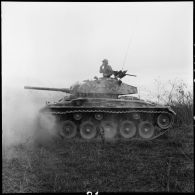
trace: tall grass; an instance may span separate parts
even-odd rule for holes
[[[176,112],[176,115],[174,123],[176,127],[186,125],[192,125],[193,119],[192,103],[191,105],[190,105],[178,103],[174,104],[176,105],[172,105],[173,110]]]
[[[177,79],[177,80],[165,82],[165,83],[159,80],[155,80],[155,86],[156,90],[149,94],[152,94],[152,100],[153,98],[156,103],[158,103],[169,106],[173,109],[176,113],[174,124],[175,127],[183,126],[188,125],[186,126],[192,125],[193,121],[193,95],[192,90],[184,81],[180,80]]]
[[[167,105],[171,106],[176,113],[175,121],[174,122],[175,126],[192,125],[193,121],[193,96],[192,92],[188,89],[186,84],[181,81],[181,82],[173,84],[172,82],[172,86],[174,91],[169,95]]]

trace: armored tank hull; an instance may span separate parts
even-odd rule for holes
[[[129,95],[130,94],[137,94],[137,88],[133,86],[123,83],[116,78],[101,78],[97,78],[94,80],[88,81],[90,80],[85,81],[81,84],[74,85],[68,89],[66,88],[60,89],[56,88],[24,87],[30,89],[42,90],[59,91],[71,94],[65,97],[56,103],[49,103],[40,110],[39,125],[40,129],[44,128],[48,128],[48,123],[52,121],[54,115],[55,123],[54,128],[55,134],[64,139],[72,139],[75,137],[79,137],[86,140],[101,138],[106,139],[115,139],[122,138],[127,140],[130,139],[149,140],[154,139],[165,133],[173,124],[175,112],[169,107],[147,102],[145,101]],[[45,122],[45,117],[47,118],[46,123]]]
[[[72,100],[61,103],[49,104],[40,110],[40,113],[44,114],[44,116],[52,114],[52,116],[55,116],[57,127],[56,125],[55,129],[58,135],[63,139],[72,139],[75,137],[79,137],[88,140],[100,138],[109,139],[117,139],[121,138],[126,139],[130,139],[149,140],[154,139],[162,135],[172,126],[175,112],[169,107],[162,106],[155,104],[149,103],[142,100],[136,99],[125,99],[121,98],[117,99],[103,98],[78,98]],[[41,120],[39,125],[41,126]],[[42,126],[44,129],[44,124]]]

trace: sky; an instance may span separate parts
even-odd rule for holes
[[[160,79],[164,81],[180,78],[190,86],[193,82],[193,1],[187,2],[104,2],[100,3],[90,2],[75,3],[71,2],[2,2],[1,6],[2,36],[2,87],[15,86],[22,88],[26,85],[50,87],[69,87],[76,82],[91,79],[95,76],[101,77],[99,70],[102,60],[106,58],[114,70],[128,70],[128,73],[137,75],[137,77],[127,77],[123,79],[123,82],[139,87],[142,86],[152,89],[154,84],[154,79]]]

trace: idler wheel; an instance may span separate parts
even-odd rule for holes
[[[87,121],[83,122],[80,126],[80,133],[82,138],[87,139],[91,139],[95,137],[97,132],[96,127],[91,121]]]
[[[102,120],[103,118],[103,114],[101,113],[95,113],[95,116],[94,116],[96,120]]]
[[[139,125],[139,134],[142,138],[147,139],[151,138],[153,136],[154,132],[154,127],[152,123],[148,121],[142,121]]]
[[[103,121],[101,124],[102,127],[104,131],[104,135],[105,139],[111,139],[115,137],[117,133],[117,125],[113,122],[115,121]]]
[[[166,114],[162,113],[164,114],[160,114],[157,119],[157,123],[160,128],[162,129],[166,129],[170,127],[172,123],[172,117],[171,119],[170,115]]]
[[[120,130],[120,135],[124,138],[128,138],[126,139],[133,137],[136,133],[136,127],[134,123],[134,122],[127,120],[121,122],[119,132]]]
[[[76,136],[77,131],[77,127],[75,123],[69,120],[62,122],[62,125],[60,135],[64,137],[65,138],[74,138],[72,137]]]

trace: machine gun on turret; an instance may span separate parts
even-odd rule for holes
[[[119,71],[113,71],[113,74],[116,80],[117,79],[118,80],[118,84],[121,85],[122,83],[121,79],[126,76],[129,75],[127,76],[132,76],[136,77],[136,75],[127,74],[127,72],[126,74],[127,70],[123,71],[121,70]]]
[[[119,70],[121,71],[113,71],[113,75],[116,77],[114,78],[121,79],[127,75],[129,76],[133,76],[136,77],[136,75],[127,74],[127,72],[126,74],[127,70],[125,71]]]

